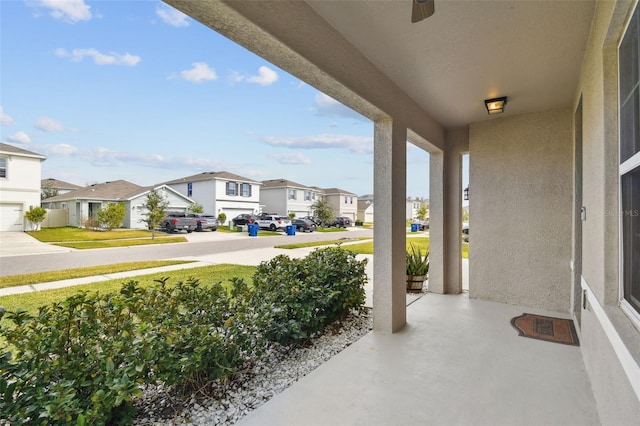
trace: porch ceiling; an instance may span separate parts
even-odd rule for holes
[[[567,106],[572,103],[594,10],[595,0],[521,1],[475,1],[435,0],[435,14],[424,21],[414,24],[410,22],[412,0],[345,1],[308,0],[308,4],[421,107],[446,128],[457,127],[488,119],[482,100],[499,96],[509,96],[506,114],[511,115]]]
[[[559,0],[547,1],[509,0],[435,0],[435,14],[420,23],[411,24],[411,0],[344,1],[326,0],[267,0],[263,1],[225,0],[163,0],[331,96],[374,120],[390,115],[404,118],[408,128],[442,149],[443,129],[460,127],[488,119],[483,100],[498,96],[509,96],[505,116],[568,106],[573,100],[596,2],[592,0]]]

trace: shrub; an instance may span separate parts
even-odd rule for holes
[[[37,230],[39,226],[44,220],[48,211],[42,207],[33,207],[25,213],[26,219],[30,221],[32,225],[32,230]]]
[[[177,384],[198,386],[204,381],[228,375],[244,363],[246,357],[253,356],[260,347],[251,330],[235,319],[236,311],[243,306],[234,299],[244,295],[246,288],[241,281],[230,297],[218,283],[206,288],[193,280],[170,287],[163,282],[149,289],[141,289],[134,280],[122,286],[121,292],[103,295],[80,293],[61,302],[40,309],[38,314],[33,316],[23,311],[0,313],[13,323],[14,327],[0,327],[0,335],[9,345],[0,348],[0,411],[10,424],[105,424],[130,423],[133,413],[132,399],[142,393],[142,385],[160,380],[169,386]]]
[[[365,270],[366,260],[356,261],[355,254],[338,247],[331,247],[316,250],[304,259],[292,259],[285,255],[280,255],[259,265],[253,278],[254,288],[249,301],[250,306],[255,312],[266,338],[280,343],[287,344],[304,341],[333,321],[345,315],[352,309],[362,308],[365,298],[364,285],[367,281]]]
[[[224,212],[222,212],[218,214],[218,217],[217,217],[220,223],[220,224],[224,224],[226,222],[227,216]]]
[[[126,216],[126,209],[124,203],[108,203],[106,207],[102,208],[97,211],[97,218],[98,226],[102,229],[108,230],[109,231],[122,225],[122,223]]]

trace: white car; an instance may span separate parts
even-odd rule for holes
[[[259,215],[257,222],[261,229],[268,229],[275,232],[278,228],[284,230],[287,226],[291,225],[291,220],[287,217],[275,215]]]

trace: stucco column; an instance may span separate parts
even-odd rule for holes
[[[436,293],[450,293],[457,294],[462,292],[461,234],[462,224],[462,154],[468,151],[469,141],[469,135],[468,128],[454,130],[447,130],[445,136],[446,140],[444,152],[430,154],[430,266],[428,286],[429,290]]]
[[[405,248],[406,232],[406,151],[407,131],[405,126],[389,119],[376,122],[374,128],[374,203],[375,207],[374,250],[373,305],[374,330],[381,332],[396,332],[406,324],[406,252]]]

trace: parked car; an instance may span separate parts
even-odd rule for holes
[[[168,233],[173,233],[179,230],[183,230],[189,233],[193,232],[196,228],[196,219],[193,217],[188,217],[186,213],[182,212],[168,212],[163,220],[160,227]]]
[[[246,225],[248,224],[257,222],[257,216],[252,214],[239,214],[239,215],[232,219],[233,225],[235,226],[242,225]]]
[[[321,226],[322,222],[318,217],[312,216],[305,216],[300,219],[308,220],[312,221],[316,226],[316,227]]]
[[[291,222],[292,225],[295,225],[297,230],[301,232],[313,232],[317,228],[316,224],[312,221],[308,219],[293,219]]]
[[[258,217],[257,223],[261,229],[268,229],[272,231],[275,231],[279,229],[284,229],[288,226],[292,224],[288,217],[280,216],[269,214],[263,214]]]
[[[416,220],[412,222],[414,223],[412,224],[417,224],[420,231],[424,231],[429,229],[429,222],[427,221]]]
[[[336,217],[334,221],[331,225],[332,226],[345,228],[349,226],[351,226],[351,221],[349,218],[345,217]]]
[[[186,216],[190,217],[194,217],[196,220],[196,226],[195,231],[200,232],[204,230],[208,229],[212,231],[216,231],[219,225],[218,219],[213,215],[195,213],[191,213]]]

